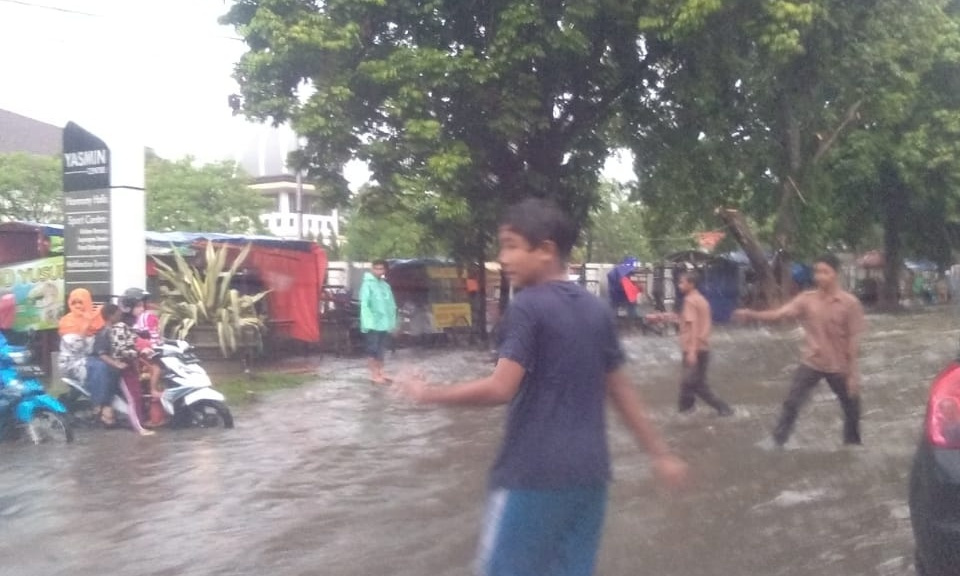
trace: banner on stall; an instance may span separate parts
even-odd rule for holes
[[[433,323],[435,329],[440,330],[456,327],[468,327],[472,325],[472,320],[471,305],[468,303],[441,303],[432,305]]]
[[[64,273],[64,257],[56,256],[8,265],[0,267],[0,294],[13,294],[16,302],[16,316],[12,327],[14,331],[57,329],[60,318],[65,314]]]

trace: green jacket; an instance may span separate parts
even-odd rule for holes
[[[365,272],[360,291],[360,298],[361,310],[360,321],[361,331],[365,333],[371,331],[394,332],[397,322],[397,309],[391,288],[385,280],[379,279],[370,272]]]

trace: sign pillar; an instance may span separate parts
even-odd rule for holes
[[[65,260],[65,289],[67,293],[77,288],[87,288],[95,301],[104,302],[131,287],[145,288],[145,257],[144,148],[115,138],[109,147],[103,140],[71,121],[63,131],[64,246]]]

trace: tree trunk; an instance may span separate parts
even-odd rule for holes
[[[773,270],[764,253],[741,213],[733,209],[717,209],[717,213],[729,228],[735,239],[745,252],[757,276],[758,292],[761,299],[760,307],[769,308],[776,306],[781,302],[780,293]]]
[[[482,342],[486,343],[488,339],[487,314],[487,292],[486,257],[485,249],[481,247],[477,252],[479,268],[477,272],[478,290],[476,295],[477,303],[477,325],[474,330],[479,334]]]
[[[778,250],[776,261],[779,275],[780,301],[785,301],[790,298],[792,285],[792,270],[790,252],[796,233],[796,220],[793,211],[793,197],[799,194],[800,173],[803,167],[801,133],[801,128],[793,109],[793,103],[787,95],[782,95],[780,99],[783,144],[783,173],[779,175],[781,181],[780,190],[780,199],[775,226],[775,238]]]
[[[880,169],[880,191],[884,225],[884,282],[880,289],[879,302],[879,307],[884,310],[895,310],[900,306],[899,286],[902,258],[902,248],[901,233],[906,213],[909,208],[904,188],[896,169],[891,163],[885,162]]]

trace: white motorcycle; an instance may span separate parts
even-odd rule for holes
[[[170,425],[184,427],[217,427],[232,428],[234,424],[233,417],[221,392],[215,390],[207,372],[200,366],[198,358],[191,351],[191,344],[181,340],[165,340],[156,355],[162,366],[161,382],[164,389],[160,398],[163,409],[170,417]],[[74,417],[94,422],[93,410],[89,403],[90,395],[84,384],[72,378],[62,377],[62,381],[69,387],[69,392],[60,398]],[[121,393],[113,397],[112,406],[116,413],[125,416],[129,413],[129,406]],[[148,390],[141,399],[144,404],[143,414],[147,413],[151,399]]]

